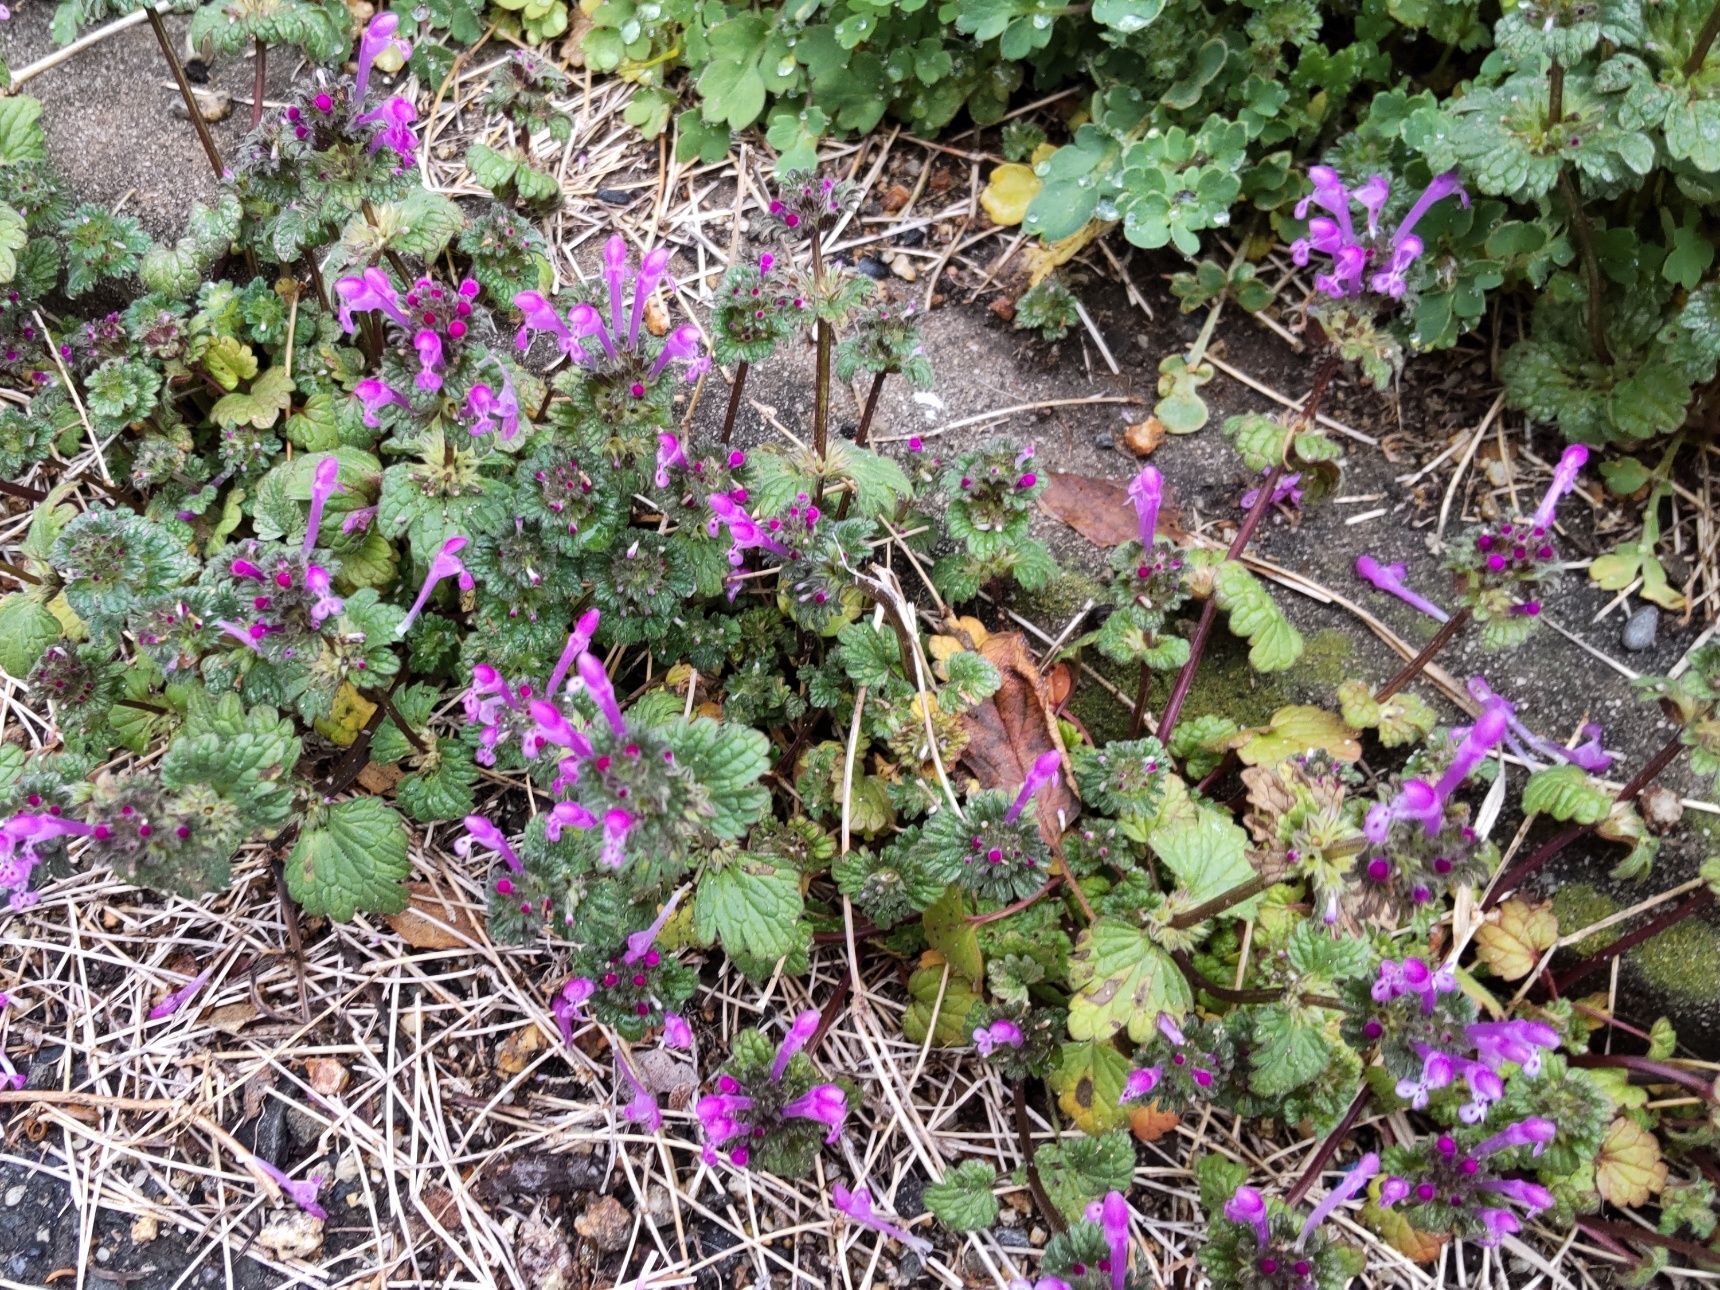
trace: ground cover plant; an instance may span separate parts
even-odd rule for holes
[[[831,1223],[877,1235],[910,1283],[1021,1195],[1042,1234],[986,1270],[1000,1285],[1097,1290],[1165,1284],[1136,1153],[1186,1120],[1260,1122],[1301,1161],[1280,1180],[1248,1152],[1210,1149],[1185,1162],[1202,1216],[1190,1248],[1212,1286],[1306,1290],[1479,1248],[1543,1263],[1574,1231],[1631,1283],[1714,1262],[1715,1084],[1665,1019],[1620,1016],[1598,973],[1713,906],[1720,860],[1657,900],[1663,828],[1641,802],[1674,765],[1720,787],[1720,645],[1636,684],[1671,734],[1616,790],[1601,727],[1562,741],[1530,726],[1505,685],[1467,676],[1465,708],[1430,702],[1432,666],[1471,637],[1502,662],[1534,640],[1571,555],[1568,499],[1600,471],[1650,498],[1630,573],[1652,597],[1659,509],[1675,480],[1685,408],[1716,362],[1699,213],[1699,88],[1670,90],[1649,68],[1703,65],[1713,33],[1654,35],[1662,14],[1508,16],[1463,97],[1382,92],[1366,117],[1314,103],[1317,69],[1347,65],[1351,90],[1393,75],[1375,13],[1335,53],[1313,43],[1319,11],[1262,9],[1200,50],[1155,107],[1114,87],[1046,167],[1027,225],[1066,246],[1115,218],[1138,245],[1195,253],[1245,192],[1307,283],[1305,398],[1215,426],[1251,484],[1226,545],[1194,541],[1168,518],[1180,482],[1150,463],[1130,472],[1124,522],[1090,613],[1054,650],[1128,668],[1126,729],[1097,734],[1046,698],[1039,666],[1001,612],[1062,574],[1035,522],[1057,467],[1045,442],[1001,433],[948,451],[937,436],[877,434],[882,393],[961,380],[931,363],[920,304],[832,250],[859,194],[814,148],[827,129],[868,130],[891,108],[917,128],[1000,118],[1031,62],[1126,81],[1179,11],[1099,5],[1082,14],[970,4],[835,14],[596,9],[584,44],[598,67],[669,66],[663,42],[684,41],[699,98],[679,137],[691,155],[715,156],[762,115],[779,160],[698,317],[686,315],[673,246],[600,237],[578,282],[557,275],[541,223],[563,194],[533,141],[572,139],[567,73],[530,47],[496,58],[480,94],[506,140],[470,143],[464,163],[487,195],[458,201],[423,184],[427,128],[402,69],[444,87],[476,9],[350,16],[315,6],[199,10],[191,33],[228,50],[291,45],[310,63],[224,159],[202,131],[221,189],[173,243],[62,190],[33,99],[0,99],[0,366],[17,395],[0,415],[1,488],[19,526],[0,609],[0,665],[42,716],[35,745],[0,744],[0,894],[15,921],[102,871],[183,908],[228,891],[247,855],[266,854],[294,939],[412,910],[415,839],[437,833],[485,893],[484,943],[537,956],[546,1065],[601,1057],[603,1102],[627,1133],[679,1147],[736,1194],[815,1179]],[[1391,386],[1410,351],[1453,341],[1514,280],[1536,284],[1547,314],[1503,356],[1506,396],[1568,437],[1537,496],[1452,536],[1418,568],[1355,551],[1356,596],[1394,599],[1437,624],[1394,676],[1343,675],[1318,704],[1190,708],[1223,630],[1259,679],[1304,668],[1309,644],[1248,556],[1263,523],[1337,495],[1343,451],[1320,416],[1339,382]],[[876,963],[893,970],[905,1043],[967,1054],[1012,1110],[997,1150],[926,1160],[922,1207],[889,1200],[847,1136],[865,1106],[900,1111],[876,1070],[832,1060],[830,1022]],[[1578,946],[1531,881],[1596,837],[1657,912],[1617,940]],[[219,1137],[263,1191],[321,1225],[354,1183],[312,1162]],[[822,946],[846,965],[829,995],[753,1030],[720,1024],[725,993],[809,976]],[[777,368],[800,372],[803,414],[762,444],[735,433],[748,393]],[[1674,272],[1580,197],[1628,206],[1657,167]],[[1476,14],[1445,9],[1414,20],[1447,41],[1444,77],[1490,40]],[[88,1069],[41,1083],[1,1049],[8,1106],[87,1092]],[[1177,281],[1196,306],[1246,294],[1242,259]],[[149,1021],[196,1007],[207,966],[160,992]],[[565,6],[509,9],[532,44],[558,36]],[[675,99],[665,81],[634,96],[634,123],[661,126]],[[1046,285],[1026,320],[1054,332],[1080,314]],[[1534,149],[1477,104],[1488,95],[1533,115]],[[678,1104],[653,1073],[667,1056],[694,1072]],[[696,425],[690,402],[719,389],[721,420]],[[118,12],[70,5],[65,33]],[[1615,448],[1654,439],[1652,470]]]

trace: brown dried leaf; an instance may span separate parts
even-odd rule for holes
[[[1099,547],[1115,547],[1138,536],[1138,524],[1135,510],[1124,483],[1076,474],[1051,472],[1038,504],[1048,514],[1066,524]]]
[[[350,1079],[350,1073],[345,1065],[332,1058],[319,1057],[309,1059],[306,1064],[308,1082],[313,1091],[324,1097],[331,1097],[339,1094],[346,1086]]]
[[[397,765],[386,765],[370,762],[358,773],[357,784],[373,795],[381,795],[389,793],[404,776],[404,770]]]
[[[518,1074],[530,1065],[533,1055],[544,1047],[544,1035],[535,1023],[528,1023],[518,1028],[497,1045],[495,1057],[496,1068],[503,1074],[510,1076]]]
[[[466,949],[482,942],[478,930],[465,908],[448,904],[429,884],[409,883],[410,900],[407,908],[398,914],[385,916],[384,921],[413,948],[428,950]]]
[[[245,1026],[261,1014],[257,1005],[249,1001],[245,1001],[215,1008],[202,1019],[210,1026],[225,1033],[235,1035],[239,1034]]]
[[[1022,786],[1035,759],[1053,748],[1065,754],[1045,679],[1041,676],[1021,632],[991,635],[978,650],[998,670],[1002,682],[996,694],[960,718],[969,741],[961,760],[984,788],[1015,792]],[[1067,823],[1077,816],[1079,804],[1065,774],[1035,797],[1041,834],[1051,844],[1060,836],[1059,811]]]
[[[1135,455],[1143,457],[1151,455],[1164,441],[1167,431],[1163,423],[1158,417],[1150,415],[1142,421],[1129,425],[1124,433],[1124,443]]]
[[[1166,1110],[1155,1100],[1130,1111],[1130,1128],[1134,1137],[1144,1143],[1156,1142],[1173,1132],[1181,1122],[1181,1116],[1174,1112]]]

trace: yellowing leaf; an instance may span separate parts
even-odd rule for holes
[[[1377,1234],[1389,1246],[1416,1264],[1429,1265],[1435,1260],[1449,1239],[1446,1235],[1422,1231],[1411,1224],[1401,1208],[1383,1209],[1378,1205],[1381,1177],[1374,1180],[1369,1189],[1370,1202],[1361,1213],[1361,1223]]]
[[[1631,1119],[1621,1116],[1611,1123],[1602,1142],[1596,1164],[1596,1186],[1605,1200],[1617,1206],[1628,1208],[1641,1205],[1664,1188],[1668,1177],[1668,1168],[1662,1159],[1659,1145],[1654,1136]]]
[[[983,981],[984,963],[976,925],[968,923],[966,905],[960,888],[952,885],[939,900],[925,910],[922,916],[922,926],[929,946],[943,955],[954,971],[958,972],[977,988]]]
[[[1114,224],[1093,219],[1079,231],[1050,245],[1035,244],[1028,252],[1029,286],[1035,286],[1055,270],[1072,259]]]
[[[1059,1106],[1082,1131],[1090,1135],[1099,1135],[1125,1122],[1129,1117],[1128,1109],[1119,1105],[1122,1088],[1131,1068],[1129,1060],[1110,1043],[1102,1042],[1065,1043],[1059,1052],[1058,1064],[1049,1077],[1050,1087],[1057,1093]]]
[[[995,167],[979,199],[980,204],[995,224],[1007,226],[1019,225],[1025,217],[1028,205],[1043,187],[1041,181],[1030,166],[1018,163],[1006,163]]]
[[[1521,899],[1504,901],[1493,918],[1478,929],[1475,936],[1478,958],[1496,976],[1507,981],[1517,980],[1527,975],[1558,938],[1558,921],[1550,902],[1534,903]]]
[[[1266,727],[1240,732],[1232,741],[1240,759],[1247,765],[1273,764],[1314,749],[1327,751],[1338,760],[1353,761],[1360,757],[1361,749],[1354,730],[1335,714],[1321,708],[1305,705],[1290,705],[1275,712]]]
[[[348,747],[353,744],[359,732],[368,722],[376,709],[376,705],[364,697],[348,682],[341,685],[334,697],[330,715],[315,722],[315,729],[337,746]]]

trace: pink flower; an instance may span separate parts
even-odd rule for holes
[[[355,83],[355,98],[361,104],[366,94],[369,76],[375,59],[388,49],[393,48],[402,60],[410,57],[412,49],[411,42],[396,37],[399,21],[398,14],[385,11],[375,14],[360,38]]]
[[[303,541],[302,552],[307,558],[316,544],[327,500],[335,492],[344,490],[344,486],[338,483],[339,461],[337,457],[331,455],[321,459],[314,468],[313,481],[310,496],[310,507]]]
[[[915,1235],[877,1215],[874,1210],[868,1188],[862,1186],[853,1192],[838,1182],[832,1189],[832,1201],[835,1208],[855,1223],[897,1240],[923,1257],[930,1254],[933,1248],[931,1242]]]
[[[317,1202],[317,1197],[324,1178],[320,1175],[315,1175],[308,1180],[295,1181],[271,1163],[254,1155],[250,1161],[251,1165],[273,1181],[287,1197],[304,1212],[319,1220],[327,1220],[328,1214]]]
[[[213,971],[213,966],[203,970],[182,986],[168,995],[159,1003],[150,1009],[147,1015],[148,1020],[157,1020],[173,1015],[205,985]]]
[[[1128,494],[1136,507],[1140,542],[1144,548],[1152,548],[1155,539],[1157,519],[1162,502],[1163,488],[1163,476],[1154,466],[1148,465],[1143,467],[1128,489]]]
[[[458,552],[468,545],[469,539],[462,535],[455,535],[445,541],[431,564],[417,597],[405,617],[396,629],[396,636],[404,636],[412,624],[419,616],[439,582],[451,576],[459,578],[463,589],[473,585],[469,574],[458,557]]]
[[[1055,783],[1059,776],[1062,760],[1061,754],[1054,749],[1041,754],[1030,769],[1020,791],[1005,816],[1006,823],[1016,822],[1029,801],[1041,790]]]
[[[454,848],[457,853],[469,857],[475,843],[502,856],[514,874],[523,872],[523,864],[503,833],[491,820],[484,816],[474,814],[465,817],[464,822],[468,836],[457,841]]]

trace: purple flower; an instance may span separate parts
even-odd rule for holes
[[[416,164],[419,139],[412,127],[416,117],[416,109],[411,100],[400,95],[386,100],[370,111],[354,118],[354,125],[375,124],[379,127],[372,136],[368,148],[371,153],[386,148],[397,154],[396,173],[400,173]]]
[[[474,814],[465,817],[464,822],[468,835],[454,844],[456,853],[470,857],[474,843],[497,853],[503,858],[511,871],[517,874],[523,872],[523,864],[503,833],[491,820],[484,816]]]
[[[486,383],[476,383],[468,391],[465,404],[467,416],[471,419],[467,429],[473,437],[489,433],[499,428],[502,441],[511,441],[518,433],[521,412],[516,391],[505,367],[498,360],[494,363],[499,377],[499,392]]]
[[[375,59],[392,47],[402,60],[409,58],[412,50],[411,42],[396,37],[399,21],[398,14],[385,11],[375,14],[360,38],[355,83],[355,99],[361,104],[366,94],[369,76]]]
[[[624,964],[631,965],[645,958],[686,892],[687,888],[683,887],[676,890],[665,904],[654,921],[643,930],[630,934],[626,939],[627,949],[622,958]]]
[[[147,1019],[153,1021],[173,1015],[205,985],[213,971],[213,966],[197,974],[184,985],[167,995],[164,999],[149,1010]]]
[[[365,268],[360,275],[340,278],[334,284],[338,301],[337,316],[343,331],[350,336],[355,330],[353,313],[380,310],[402,327],[411,329],[412,321],[402,308],[398,294],[388,276],[382,269],[373,266]]]
[[[825,1083],[815,1085],[800,1097],[784,1105],[781,1112],[784,1117],[810,1120],[825,1125],[829,1130],[825,1140],[827,1145],[839,1141],[847,1112],[846,1093],[837,1085]]]
[[[327,1220],[328,1214],[317,1202],[317,1196],[324,1178],[318,1174],[306,1181],[295,1181],[271,1163],[256,1156],[251,1156],[250,1165],[273,1181],[294,1204],[306,1213],[320,1220]]]
[[[990,1057],[997,1046],[1001,1045],[1018,1049],[1024,1044],[1024,1036],[1018,1025],[1007,1019],[998,1019],[988,1026],[982,1026],[975,1029],[972,1036],[976,1049],[982,1057]]]
[[[1056,750],[1049,750],[1038,757],[1029,771],[1021,789],[1005,815],[1006,823],[1015,823],[1030,800],[1042,789],[1055,783],[1059,777],[1062,761],[1061,754]]]
[[[1410,1186],[1406,1179],[1395,1177],[1388,1177],[1382,1182],[1379,1194],[1379,1206],[1383,1209],[1388,1209],[1405,1199],[1410,1194]]]
[[[1342,1204],[1360,1192],[1380,1169],[1380,1159],[1375,1153],[1367,1153],[1345,1175],[1337,1187],[1330,1192],[1311,1213],[1305,1222],[1294,1246],[1294,1250],[1301,1251],[1313,1231]]]
[[[793,1056],[801,1050],[817,1032],[822,1016],[816,1009],[809,1009],[797,1014],[779,1046],[770,1071],[770,1079],[774,1084],[781,1081]]]
[[[612,684],[600,660],[586,651],[577,658],[577,669],[581,683],[598,707],[615,735],[626,735],[627,725],[616,698]]]
[[[575,977],[565,983],[551,1004],[551,1011],[565,1044],[571,1046],[574,1040],[573,1021],[578,1017],[580,1008],[595,992],[596,984],[591,978]]]
[[[1500,1151],[1529,1145],[1532,1156],[1538,1157],[1557,1135],[1557,1125],[1552,1121],[1542,1117],[1529,1117],[1506,1127],[1478,1145],[1473,1153],[1478,1158],[1485,1158]]]
[[[344,609],[344,600],[332,593],[330,572],[320,565],[311,564],[306,567],[305,582],[307,588],[315,597],[307,612],[311,626],[317,630],[329,618],[339,615]]]
[[[924,1258],[934,1249],[930,1241],[914,1235],[877,1215],[873,1209],[868,1189],[864,1186],[852,1191],[838,1182],[832,1189],[833,1206],[855,1223],[897,1240]]]
[[[1113,1290],[1123,1290],[1127,1277],[1130,1215],[1126,1200],[1121,1192],[1112,1190],[1104,1198],[1089,1205],[1084,1216],[1088,1222],[1096,1223],[1101,1227],[1109,1249],[1110,1277]]]
[[[444,381],[438,369],[444,364],[444,352],[441,335],[428,328],[423,328],[414,333],[413,344],[419,358],[420,370],[414,382],[421,389],[428,391],[439,391]]]
[[[694,1048],[694,1038],[692,1030],[685,1018],[675,1013],[664,1012],[663,1044],[668,1047],[690,1050]]]
[[[1151,1094],[1160,1081],[1162,1072],[1158,1065],[1133,1069],[1125,1079],[1118,1101],[1119,1105],[1145,1097]]]
[[[79,837],[98,836],[96,827],[49,813],[20,813],[9,818],[0,828],[0,892],[10,892],[9,905],[15,912],[36,902],[34,894],[27,890],[34,869],[41,859],[36,850],[38,846],[59,837]]]
[[[1316,252],[1331,258],[1331,271],[1315,276],[1316,289],[1335,299],[1361,296],[1365,285],[1379,295],[1396,301],[1407,291],[1407,272],[1424,252],[1423,240],[1412,231],[1424,214],[1435,204],[1454,193],[1466,208],[1469,200],[1453,171],[1436,177],[1414,203],[1387,242],[1381,238],[1380,217],[1391,195],[1389,183],[1382,175],[1372,175],[1352,191],[1332,167],[1314,165],[1309,172],[1314,190],[1295,206],[1296,218],[1308,220],[1308,236],[1291,243],[1292,260],[1305,266]],[[1349,211],[1352,200],[1362,205],[1367,217],[1365,236],[1358,236]],[[1329,215],[1309,217],[1313,205],[1324,209]],[[1366,272],[1371,261],[1384,263],[1370,276]]]
[[[671,467],[685,469],[688,464],[688,459],[677,436],[669,432],[661,432],[658,437],[659,444],[656,456],[656,469],[654,479],[657,488],[669,488],[671,481],[668,472]]]
[[[363,406],[362,420],[364,425],[376,429],[380,424],[378,414],[381,408],[390,404],[395,404],[405,407],[409,406],[407,400],[385,382],[377,378],[367,378],[354,385],[353,393]]]
[[[536,291],[521,291],[514,296],[513,305],[522,313],[524,321],[516,334],[516,347],[521,350],[529,348],[531,331],[546,331],[557,337],[559,347],[566,353],[578,348],[577,343],[569,333],[565,323],[552,304]]]
[[[340,463],[337,457],[331,455],[321,459],[314,469],[309,512],[302,547],[302,554],[308,557],[317,542],[323,515],[328,499],[334,492],[346,490],[338,481]]]
[[[231,620],[225,619],[216,619],[213,624],[224,634],[236,640],[252,651],[260,655],[263,653],[259,637],[253,634],[253,630]]]
[[[455,535],[445,541],[432,561],[417,597],[405,617],[396,628],[396,636],[404,636],[423,609],[439,582],[449,577],[458,577],[461,589],[469,589],[474,585],[470,575],[458,557],[458,552],[468,545],[469,539],[462,535]]]
[[[1454,756],[1451,764],[1434,787],[1434,793],[1442,805],[1480,763],[1487,757],[1503,738],[1509,724],[1504,704],[1497,702],[1486,706],[1468,731]]]
[[[702,339],[697,328],[688,323],[677,328],[665,339],[663,347],[649,372],[648,380],[654,381],[672,361],[687,364],[682,378],[688,382],[695,381],[709,369],[710,360],[703,350]],[[636,386],[633,392],[636,397],[642,397],[643,391]]]
[[[1471,1023],[1464,1028],[1464,1034],[1475,1046],[1480,1061],[1494,1071],[1507,1062],[1516,1064],[1531,1078],[1541,1070],[1542,1050],[1552,1051],[1558,1048],[1560,1040],[1558,1032],[1551,1025],[1531,1020]]]
[[[1383,566],[1373,555],[1363,554],[1357,558],[1355,567],[1357,575],[1381,591],[1394,596],[1424,614],[1441,623],[1449,621],[1449,614],[1437,605],[1418,594],[1405,583],[1406,567],[1401,562]]]
[[[624,845],[626,836],[636,822],[636,818],[629,812],[620,808],[611,808],[605,812],[603,820],[603,832],[598,861],[601,866],[613,870],[621,868],[625,862]]]
[[[1223,1215],[1228,1221],[1253,1228],[1257,1250],[1266,1250],[1270,1244],[1270,1231],[1266,1201],[1259,1191],[1246,1185],[1241,1185],[1223,1207]]]
[[[1574,490],[1577,478],[1589,456],[1589,449],[1579,443],[1565,449],[1554,471],[1552,481],[1533,518],[1533,525],[1543,532],[1551,528],[1556,507],[1563,497]]]
[[[615,1051],[619,1069],[632,1090],[633,1095],[624,1113],[629,1121],[640,1124],[649,1132],[654,1133],[660,1131],[662,1124],[661,1110],[654,1094],[641,1082],[630,1061],[617,1047]]]
[[[595,816],[580,804],[572,801],[564,801],[556,804],[546,816],[545,827],[545,837],[552,842],[558,841],[563,827],[572,827],[584,830],[597,827],[598,822]]]
[[[1302,475],[1298,472],[1282,474],[1274,485],[1270,504],[1275,506],[1286,503],[1294,510],[1299,510],[1303,504],[1303,493],[1298,486]],[[1238,501],[1239,508],[1250,509],[1258,502],[1260,495],[1260,487],[1254,487],[1242,494]],[[1263,476],[1271,472],[1263,470]]]
[[[727,527],[732,545],[728,557],[731,566],[738,568],[744,561],[744,551],[755,547],[787,559],[792,554],[785,545],[772,536],[730,496],[722,493],[712,493],[708,498],[714,517],[709,525],[709,532],[715,537],[719,526]]]
[[[555,698],[563,681],[579,656],[588,650],[600,621],[600,612],[594,608],[582,615],[569,635],[567,643],[549,679],[545,693],[551,699]]]
[[[1158,514],[1162,503],[1163,487],[1163,476],[1154,466],[1148,465],[1143,467],[1128,487],[1128,494],[1137,512],[1139,539],[1143,547],[1150,549],[1154,544]]]

